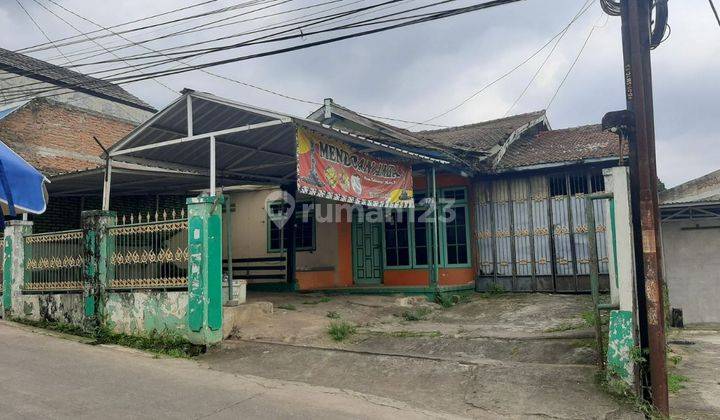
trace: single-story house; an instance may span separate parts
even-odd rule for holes
[[[663,251],[662,257],[664,278],[668,287],[669,307],[682,310],[684,324],[713,323],[720,323],[720,261],[717,257],[720,246],[720,169],[684,183],[660,193],[661,226]]]

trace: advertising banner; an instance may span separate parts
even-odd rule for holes
[[[358,151],[345,143],[303,128],[297,128],[297,180],[298,192],[332,200],[378,207],[403,208],[413,206],[412,171],[409,165],[387,160],[379,159]]]

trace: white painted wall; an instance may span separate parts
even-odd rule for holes
[[[663,267],[665,280],[668,287],[670,307],[683,309],[684,324],[705,323],[720,323],[720,257],[720,220],[706,220],[700,221],[679,220],[662,222]]]

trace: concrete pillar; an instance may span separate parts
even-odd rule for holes
[[[6,319],[12,317],[23,315],[22,287],[25,279],[24,260],[24,235],[32,234],[32,222],[16,220],[6,222],[4,233],[3,292],[3,307]]]
[[[84,260],[83,283],[84,319],[83,325],[86,330],[91,331],[104,325],[106,317],[105,306],[107,299],[106,287],[108,282],[107,272],[108,268],[108,227],[116,224],[117,217],[115,212],[99,210],[83,211],[81,217],[84,236]]]
[[[222,341],[222,205],[224,200],[223,196],[202,196],[187,199],[188,213],[188,250],[189,254],[188,269],[188,339],[195,344],[212,344]]]
[[[609,206],[607,206],[607,222],[609,234],[607,243],[609,260],[610,273],[611,299],[613,304],[619,304],[621,310],[635,312],[635,284],[633,236],[630,201],[629,172],[627,167],[614,167],[603,170],[606,191],[613,194],[613,215]]]

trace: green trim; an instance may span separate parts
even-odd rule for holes
[[[615,277],[616,288],[617,286],[619,289],[619,270],[618,266],[617,243],[616,225],[615,208],[615,203],[614,199],[609,199],[610,211],[611,232],[612,238],[613,254],[613,258]]]
[[[444,197],[446,191],[456,191],[461,190],[465,191],[465,200],[457,200],[448,208],[457,209],[462,208],[465,214],[465,251],[467,263],[457,264],[449,264],[447,261],[447,227],[445,222],[440,221],[440,239],[440,264],[442,267],[453,268],[467,268],[472,267],[472,258],[470,250],[470,210],[467,199],[467,187],[454,187],[450,188],[445,188],[440,190],[440,196]],[[442,207],[444,212],[446,207]]]
[[[383,263],[383,270],[394,270],[411,269],[413,268],[414,252],[414,234],[411,234],[411,226],[414,226],[408,218],[407,240],[408,248],[408,258],[409,264],[405,265],[395,265],[391,266],[387,265],[387,252],[388,250],[386,236],[386,228],[387,220],[383,220],[382,239]],[[406,217],[410,218],[409,212],[404,209],[394,210],[396,209],[390,209],[390,211],[395,211],[404,213]],[[400,248],[396,247],[396,250]]]

